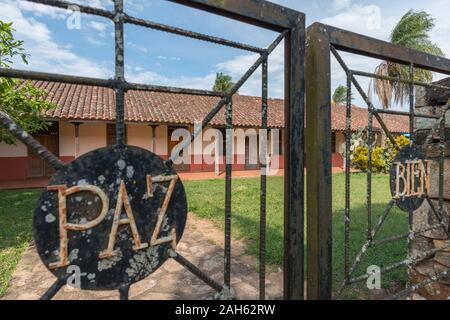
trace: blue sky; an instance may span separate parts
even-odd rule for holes
[[[29,68],[49,72],[107,78],[113,76],[113,27],[109,20],[82,15],[80,29],[67,28],[68,12],[18,0],[0,0],[0,20],[13,21],[17,38],[24,40],[27,51],[31,56]],[[226,72],[237,80],[256,59],[256,55],[243,51],[134,26],[127,25],[125,32],[126,52],[126,76],[129,81],[185,87],[211,89],[217,71]],[[318,21],[385,40],[395,24],[408,9],[425,10],[435,18],[436,27],[431,34],[433,40],[450,56],[448,10],[450,6],[450,0],[378,0],[329,0],[302,1],[294,0],[273,0],[278,3],[306,13],[307,25]],[[248,25],[161,0],[127,0],[126,11],[131,15],[258,46],[267,46],[277,37],[275,33]],[[283,97],[283,45],[273,53],[269,63],[270,80],[269,85],[270,97]],[[345,59],[352,68],[371,72],[380,61],[344,54]],[[260,70],[241,89],[240,94],[260,95]],[[332,72],[332,87],[345,83],[344,74],[333,61]],[[76,2],[112,10],[112,2],[108,0],[80,0]],[[360,79],[364,88],[368,88],[368,80]],[[362,100],[356,95],[355,103],[363,105]],[[15,68],[26,68],[21,63],[17,62]]]

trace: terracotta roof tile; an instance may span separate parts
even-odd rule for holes
[[[182,124],[193,124],[202,120],[220,99],[216,97],[144,91],[128,91],[125,98],[125,120],[131,122]],[[92,120],[115,121],[115,95],[113,90],[105,88],[54,82],[33,81],[34,86],[48,91],[47,99],[58,107],[49,111],[45,114],[52,119],[75,120]],[[233,96],[233,122],[235,126],[246,127],[259,127],[261,123],[261,98],[252,96],[237,95]],[[268,99],[268,126],[274,128],[284,127],[284,101],[280,99]],[[332,130],[339,131],[345,130],[345,122],[346,107],[342,105],[332,105]],[[367,126],[368,113],[366,108],[352,106],[352,130]],[[389,115],[386,122],[391,132],[408,132],[408,117]],[[218,126],[225,126],[225,112],[224,108],[211,120],[211,125]],[[380,126],[375,118],[374,123],[375,130],[380,130]]]

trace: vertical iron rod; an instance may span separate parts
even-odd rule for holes
[[[368,110],[368,128],[367,132],[368,154],[367,177],[367,239],[371,240],[372,234],[372,164],[373,142],[373,113],[371,107]]]
[[[347,86],[346,109],[346,122],[345,161],[345,198],[344,235],[344,269],[345,281],[348,281],[349,277],[349,267],[350,253],[349,255],[350,247],[349,243],[350,241],[350,168],[351,164],[350,159],[351,137],[351,121],[352,95],[351,91],[352,87],[351,80],[351,75],[350,71],[347,75]]]
[[[227,102],[226,109],[226,170],[225,193],[225,228],[224,251],[224,286],[229,289],[231,288],[231,205],[232,189],[232,158],[233,134],[232,127],[233,129],[232,108],[232,100],[230,97]]]
[[[265,300],[265,289],[266,267],[266,203],[267,181],[267,170],[268,166],[267,159],[267,114],[268,102],[267,104],[268,96],[268,57],[266,53],[262,65],[262,125],[261,123],[262,129],[260,136],[261,146],[260,154],[261,160],[261,178],[260,201],[260,232],[259,263],[259,294],[260,300]]]
[[[409,123],[410,145],[414,144],[414,64],[411,62],[409,66],[409,79],[410,81],[409,86]],[[414,223],[413,218],[413,211],[408,211],[408,221],[409,235],[407,238],[408,258],[412,259],[412,242],[411,235],[414,235],[413,227]],[[408,263],[407,272],[407,276],[406,287],[409,288],[411,287],[412,265]]]
[[[192,134],[190,139],[184,141],[180,146],[180,150],[183,150],[190,145],[210,122],[217,114],[227,103],[230,97],[237,93],[242,86],[253,74],[259,67],[263,63],[263,58],[259,57],[257,60],[245,73],[233,86],[227,94],[226,96],[222,97],[203,119],[200,127]],[[278,36],[271,44],[267,49],[268,54],[272,53],[281,41],[283,41],[286,36],[287,32],[285,31]],[[177,153],[172,155],[166,162],[166,164],[171,164],[177,160],[181,153]]]
[[[411,145],[414,141],[414,137],[413,139],[414,131],[414,119],[415,115],[414,108],[414,64],[410,62],[409,69],[409,76],[410,80],[409,89],[409,127],[410,139]]]
[[[444,177],[445,171],[444,173],[445,161],[445,149],[446,139],[445,135],[446,117],[446,113],[449,109],[443,111],[444,112],[440,121],[440,130],[439,153],[439,208],[438,210],[441,218],[444,216]]]
[[[129,294],[130,286],[128,285],[124,285],[119,288],[119,292],[120,300],[129,300]]]
[[[124,119],[125,97],[125,91],[123,88],[123,84],[125,80],[124,71],[124,23],[123,0],[114,0],[115,15],[114,19],[115,35],[115,80],[119,81],[119,86],[115,88],[116,98],[116,135],[117,145],[121,146],[124,145],[124,136],[125,128]]]

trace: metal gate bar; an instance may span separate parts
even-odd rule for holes
[[[265,294],[266,262],[266,203],[267,181],[267,172],[268,168],[267,157],[267,128],[268,90],[268,56],[265,54],[262,66],[262,89],[261,124],[262,132],[260,132],[260,139],[261,143],[260,158],[262,157],[261,170],[260,205],[260,237],[259,260],[259,296],[260,300],[265,300]]]
[[[422,116],[414,113],[413,98],[410,99],[410,112],[376,109],[355,78],[355,75],[377,78],[383,78],[371,73],[352,70],[347,67],[337,52],[337,50],[389,61],[417,68],[421,68],[450,75],[450,60],[421,52],[315,22],[307,30],[306,73],[307,84],[306,89],[307,102],[306,107],[308,115],[307,126],[306,152],[308,173],[307,244],[308,283],[307,294],[308,299],[332,299],[332,241],[331,218],[332,213],[331,202],[331,144],[329,132],[331,132],[331,108],[330,51],[334,54],[346,73],[347,79],[346,127],[345,131],[348,138],[351,131],[351,91],[353,85],[368,105],[369,141],[373,139],[371,130],[374,116],[392,143],[399,148],[379,114],[389,114],[406,115],[410,117],[410,131],[414,130],[412,119]],[[367,276],[351,278],[352,273],[367,249],[371,246],[414,235],[410,229],[407,235],[394,236],[379,240],[374,239],[395,202],[391,201],[384,211],[376,225],[372,228],[371,195],[371,171],[369,167],[367,195],[368,216],[367,240],[351,267],[349,263],[349,231],[351,218],[350,205],[350,179],[349,142],[346,138],[346,163],[344,229],[344,283],[359,281]],[[431,84],[423,84],[413,80],[410,73],[409,79],[400,79],[384,77],[385,80],[397,81],[409,84],[410,94],[414,85],[421,85],[428,87],[442,88],[442,86]],[[385,268],[389,270],[401,266],[411,264],[411,258]],[[438,210],[432,209],[437,218],[441,217],[442,206]],[[442,158],[444,153],[444,138],[441,134]],[[443,204],[443,193],[440,189],[440,200]],[[440,117],[424,115],[423,118],[438,118]],[[443,227],[442,222],[432,228]],[[424,257],[416,257],[415,263]],[[418,234],[426,230],[419,230],[414,233]],[[372,153],[368,150],[369,159]]]
[[[337,292],[336,297],[339,297],[347,285],[362,281],[368,278],[368,273],[355,278],[351,278],[352,273],[356,270],[368,248],[373,247],[378,244],[402,239],[404,235],[399,235],[378,241],[374,241],[374,237],[382,226],[388,214],[396,202],[392,199],[378,223],[375,231],[371,228],[371,178],[372,170],[371,166],[372,144],[372,130],[373,126],[372,117],[373,114],[377,115],[378,109],[375,108],[370,100],[362,90],[359,84],[335,48],[331,45],[331,51],[350,79],[347,89],[351,91],[351,83],[353,83],[365,100],[368,106],[368,113],[369,117],[368,126],[368,168],[367,175],[368,179],[367,186],[367,208],[368,222],[367,231],[368,235],[367,240],[358,254],[351,268],[348,269],[349,258],[347,249],[350,241],[348,231],[350,220],[346,215],[344,238],[344,257],[345,261],[344,274],[344,280]],[[398,268],[404,266],[408,267],[408,279],[407,288],[410,288],[409,277],[412,266],[417,263],[426,259],[429,255],[447,248],[442,246],[442,248],[431,250],[413,258],[409,257],[402,261],[386,267],[382,268],[380,273],[384,273]],[[414,117],[421,117],[421,114],[414,114],[414,89],[413,78],[414,66],[411,62],[409,65],[409,106],[410,112],[406,113],[409,118],[409,132],[412,138],[414,132]],[[414,232],[413,227],[412,212],[408,217],[408,222],[409,230],[406,238],[408,247],[408,252],[411,253],[411,241],[415,235],[425,232],[424,230]],[[436,217],[440,222],[437,226],[443,229],[450,239],[450,233],[444,223],[442,216],[443,209],[440,205],[439,211],[436,211],[430,199],[426,198]],[[350,192],[348,183],[346,186],[346,206],[349,202]],[[378,120],[382,128],[386,127],[382,119]],[[445,112],[441,118],[445,127]],[[350,135],[346,135],[346,142],[350,141]],[[351,105],[351,100],[348,96],[347,105]],[[349,172],[346,170],[346,179],[349,179]],[[397,293],[394,297],[399,298],[401,294]],[[440,134],[444,134],[443,127]],[[439,160],[443,162],[443,155]],[[443,184],[440,187],[443,193]],[[422,82],[416,82],[419,86]],[[385,133],[390,134],[387,129]],[[440,175],[443,177],[443,170]],[[346,207],[346,211],[351,208]],[[413,138],[411,139],[411,143],[413,143]],[[378,78],[375,74],[374,78]],[[403,292],[411,292],[407,290]]]
[[[233,137],[232,133],[233,125],[233,104],[231,96],[227,101],[226,116],[226,128],[227,132],[226,149],[226,177],[225,182],[226,186],[225,199],[225,225],[224,254],[224,284],[227,288],[231,288],[231,209],[232,187],[232,153]]]
[[[304,14],[263,0],[250,0],[246,2],[230,0],[220,2],[209,0],[168,0],[170,1],[266,28],[280,33],[276,40],[266,49],[195,32],[129,16],[124,11],[123,0],[113,0],[114,11],[105,10],[60,0],[27,0],[27,1],[65,9],[77,8],[81,12],[113,20],[115,32],[115,79],[102,79],[0,68],[0,76],[32,80],[56,81],[74,84],[106,87],[114,90],[116,95],[116,121],[117,145],[124,145],[124,124],[125,92],[129,90],[138,90],[202,95],[221,97],[219,101],[203,119],[201,129],[205,128],[216,114],[226,105],[227,144],[231,144],[229,133],[233,127],[232,122],[232,97],[250,76],[262,65],[262,128],[267,130],[267,85],[268,79],[267,60],[268,56],[282,40],[285,40],[286,75],[285,104],[285,119],[287,132],[285,142],[286,151],[285,162],[285,235],[284,292],[285,299],[303,299],[303,185],[304,181],[303,162],[304,92],[304,76],[303,69],[304,59],[305,19]],[[129,83],[125,80],[124,69],[124,23],[136,25],[252,52],[259,53],[260,57],[235,85],[229,93],[154,85]],[[172,249],[170,256],[216,290],[222,292],[222,297],[231,298],[230,286],[231,280],[231,169],[231,148],[227,148],[225,211],[224,286],[220,285]],[[64,167],[63,163],[19,127],[5,113],[0,113],[0,121],[25,144],[32,148],[41,157],[49,162],[56,170]],[[265,299],[265,272],[266,164],[264,160],[261,178],[260,237],[260,298]],[[64,283],[59,280],[44,294],[43,299],[51,299]],[[121,299],[128,299],[129,286],[119,289]],[[185,148],[197,137],[201,130],[197,130],[181,149]],[[169,166],[178,158],[179,154],[170,157],[166,162]],[[266,144],[263,151],[268,149]]]

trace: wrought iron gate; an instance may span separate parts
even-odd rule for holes
[[[28,1],[64,9],[76,7],[83,13],[110,19],[114,23],[115,33],[115,79],[99,79],[11,69],[0,69],[0,76],[30,80],[43,80],[104,87],[115,90],[116,102],[116,149],[125,148],[124,137],[124,124],[125,94],[127,90],[142,90],[212,96],[218,97],[219,101],[202,121],[201,128],[195,131],[183,147],[187,146],[199,135],[201,131],[222,108],[226,107],[226,117],[227,129],[233,128],[233,96],[251,75],[262,65],[262,119],[261,128],[267,129],[268,56],[284,39],[285,49],[285,127],[287,132],[285,142],[286,149],[285,164],[285,200],[284,217],[285,221],[284,298],[289,299],[303,299],[303,201],[304,167],[303,163],[304,117],[304,66],[305,15],[299,12],[261,0],[242,1],[238,0],[215,1],[211,0],[169,0],[169,1],[209,12],[278,32],[280,34],[268,48],[258,48],[253,46],[178,28],[131,16],[125,13],[123,0],[113,0],[115,10],[111,11],[59,0],[28,0]],[[259,54],[259,58],[233,87],[229,93],[130,83],[126,81],[124,70],[124,24],[131,24],[247,51]],[[227,148],[225,207],[224,278],[223,283],[218,283],[178,253],[175,249],[171,249],[170,256],[217,291],[222,298],[233,298],[231,290],[231,221],[232,217],[231,198],[231,148]],[[59,171],[65,170],[68,166],[46,149],[37,141],[21,129],[7,114],[0,112],[1,124],[6,127],[19,139]],[[260,241],[259,271],[260,277],[260,298],[265,299],[266,183],[266,175],[264,169],[261,176]],[[51,299],[65,283],[65,278],[60,277],[44,295],[42,299]],[[129,283],[118,287],[121,299],[128,299]],[[164,163],[170,168],[178,156],[172,156]],[[227,143],[231,143],[230,130],[227,130]],[[159,181],[166,181],[163,176]],[[268,164],[262,163],[263,168]]]
[[[407,239],[408,247],[414,237],[430,230],[442,228],[449,237],[448,227],[443,220],[443,211],[445,127],[445,111],[442,115],[420,114],[414,110],[414,86],[420,86],[450,91],[449,87],[415,81],[414,76],[414,68],[420,68],[445,74],[450,74],[450,60],[416,51],[326,25],[315,23],[307,29],[306,71],[307,117],[306,145],[308,174],[307,257],[308,286],[307,297],[311,299],[329,299],[333,298],[332,281],[332,241],[331,163],[330,134],[331,130],[330,73],[330,51],[346,74],[347,80],[347,89],[345,143],[345,201],[344,224],[343,281],[334,293],[334,298],[339,298],[344,289],[351,284],[366,280],[370,274],[355,275],[357,269],[369,249],[394,241]],[[393,196],[380,215],[377,223],[373,225],[372,194],[372,162],[374,118],[376,119],[394,147],[400,149],[380,114],[407,116],[409,120],[410,143],[404,155],[408,159],[424,159],[419,148],[415,147],[414,124],[415,119],[420,118],[434,119],[439,126],[440,143],[439,152],[439,208],[435,207],[426,193],[417,199],[418,202],[405,204],[401,198]],[[350,181],[350,148],[352,113],[352,86],[356,89],[368,106],[367,144],[368,148],[367,189],[366,211],[367,215],[367,231],[366,240],[356,256],[351,257],[350,250],[351,204]],[[380,109],[376,108],[357,80],[356,76],[399,82],[409,85],[409,112]],[[381,59],[409,66],[409,79],[382,76],[364,71],[351,70],[338,52],[343,51],[364,56]],[[397,205],[409,214],[409,228],[408,232],[379,239],[377,237],[391,210]],[[438,223],[424,230],[412,230],[413,212],[422,201],[427,201],[437,219]],[[413,256],[408,249],[408,258],[381,268],[380,274],[402,267],[411,267],[437,251],[437,249]],[[389,298],[401,298],[421,287],[448,276],[450,270],[446,270],[420,283],[412,285],[408,283],[406,287]],[[444,250],[450,246],[445,246],[438,249]]]

